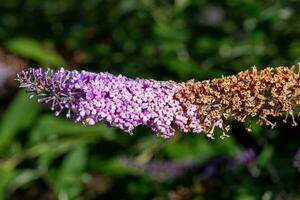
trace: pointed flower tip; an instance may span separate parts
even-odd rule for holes
[[[273,116],[291,115],[295,124],[294,114],[299,114],[293,109],[300,105],[300,76],[288,67],[268,68],[260,71],[253,67],[251,69],[241,72],[236,75],[201,82],[191,81],[184,83],[177,83],[173,81],[158,81],[150,79],[131,79],[121,75],[116,76],[109,73],[93,73],[85,71],[69,71],[62,68],[58,71],[29,68],[17,74],[16,80],[20,82],[20,87],[25,87],[35,96],[39,98],[39,103],[50,103],[53,110],[58,116],[63,110],[67,112],[66,116],[76,122],[93,125],[99,121],[103,121],[109,126],[115,126],[131,134],[133,129],[140,125],[148,126],[155,133],[165,138],[173,137],[176,130],[184,132],[204,132],[209,138],[214,138],[216,128],[222,129],[221,138],[227,137],[228,128],[222,120],[232,117],[242,122],[249,116],[259,116],[259,123],[264,123],[273,127],[275,123],[270,122],[266,117]]]

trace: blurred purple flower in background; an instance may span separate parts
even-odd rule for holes
[[[153,160],[146,163],[140,163],[136,160],[134,158],[125,156],[120,158],[120,162],[130,169],[134,169],[134,171],[139,173],[148,175],[151,178],[158,181],[166,181],[178,179],[190,176],[194,176],[201,180],[206,180],[221,173],[223,171],[227,169],[232,170],[239,166],[248,166],[255,161],[256,155],[254,149],[250,148],[235,156],[215,156],[208,159],[209,160],[201,161],[190,160],[184,161],[175,161],[157,160]]]
[[[298,172],[300,172],[300,150],[299,148],[296,154],[295,154],[293,162],[293,166],[297,169]]]

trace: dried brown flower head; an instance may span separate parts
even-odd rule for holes
[[[298,108],[300,104],[300,62],[298,72],[296,74],[294,67],[289,68],[287,67],[267,68],[258,72],[255,66],[248,70],[238,73],[237,75],[199,82],[192,80],[182,84],[182,90],[176,94],[176,98],[183,100],[183,110],[187,110],[191,107],[195,107],[198,115],[196,119],[198,124],[200,124],[205,133],[210,137],[214,137],[214,130],[217,126],[223,129],[222,137],[226,137],[226,132],[229,127],[223,124],[223,120],[231,117],[243,123],[248,116],[254,117],[259,116],[258,124],[265,123],[273,127],[276,125],[267,119],[268,116],[285,116],[284,121],[285,123],[289,115],[292,117],[292,125],[295,126],[297,125],[294,115],[299,113]],[[188,132],[193,127],[189,126]]]

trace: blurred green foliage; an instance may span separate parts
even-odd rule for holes
[[[0,49],[30,61],[30,66],[36,66],[57,68],[62,66],[71,69],[98,71],[108,71],[116,74],[121,73],[130,77],[155,78],[161,80],[185,81],[192,78],[201,80],[235,73],[255,65],[259,67],[296,64],[300,57],[300,2],[296,0],[268,0],[264,1],[242,0],[207,1],[203,0],[168,0],[164,1],[152,0],[87,0],[83,1],[75,0],[0,0]],[[215,155],[235,155],[247,147],[236,138],[245,133],[232,132],[232,137],[224,141],[219,139],[211,141],[202,135],[186,134],[178,133],[177,137],[167,140],[150,135],[150,130],[143,127],[137,129],[134,136],[129,136],[114,128],[107,128],[102,124],[92,127],[86,127],[49,114],[48,109],[28,99],[24,91],[16,92],[12,89],[13,94],[11,99],[0,98],[0,199],[164,199],[171,198],[169,193],[181,186],[187,187],[194,192],[190,199],[232,199],[239,200],[300,199],[299,176],[292,166],[292,158],[299,145],[299,128],[280,124],[274,130],[254,125],[252,138],[262,149],[255,165],[248,169],[242,168],[225,172],[216,180],[207,183],[195,178],[183,181],[158,183],[147,176],[139,174],[126,168],[119,160],[119,156],[131,156],[142,162],[146,162],[152,159],[181,160],[194,160],[203,161]]]

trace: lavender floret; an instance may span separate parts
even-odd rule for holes
[[[67,71],[62,68],[56,72],[52,70],[42,71],[42,69],[36,69],[30,68],[23,71],[17,75],[17,79],[20,83],[20,87],[25,87],[32,93],[31,97],[37,96],[40,103],[52,103],[51,109],[58,115],[64,110],[67,110],[66,117],[72,119],[76,122],[92,125],[99,121],[103,121],[109,126],[116,126],[126,132],[132,134],[133,129],[140,125],[149,126],[156,133],[161,132],[163,137],[169,137],[174,135],[176,123],[175,117],[180,108],[180,102],[172,97],[180,86],[170,81],[159,81],[143,79],[131,79],[121,75],[117,76],[107,73],[93,73],[84,71],[80,72],[76,71]]]

